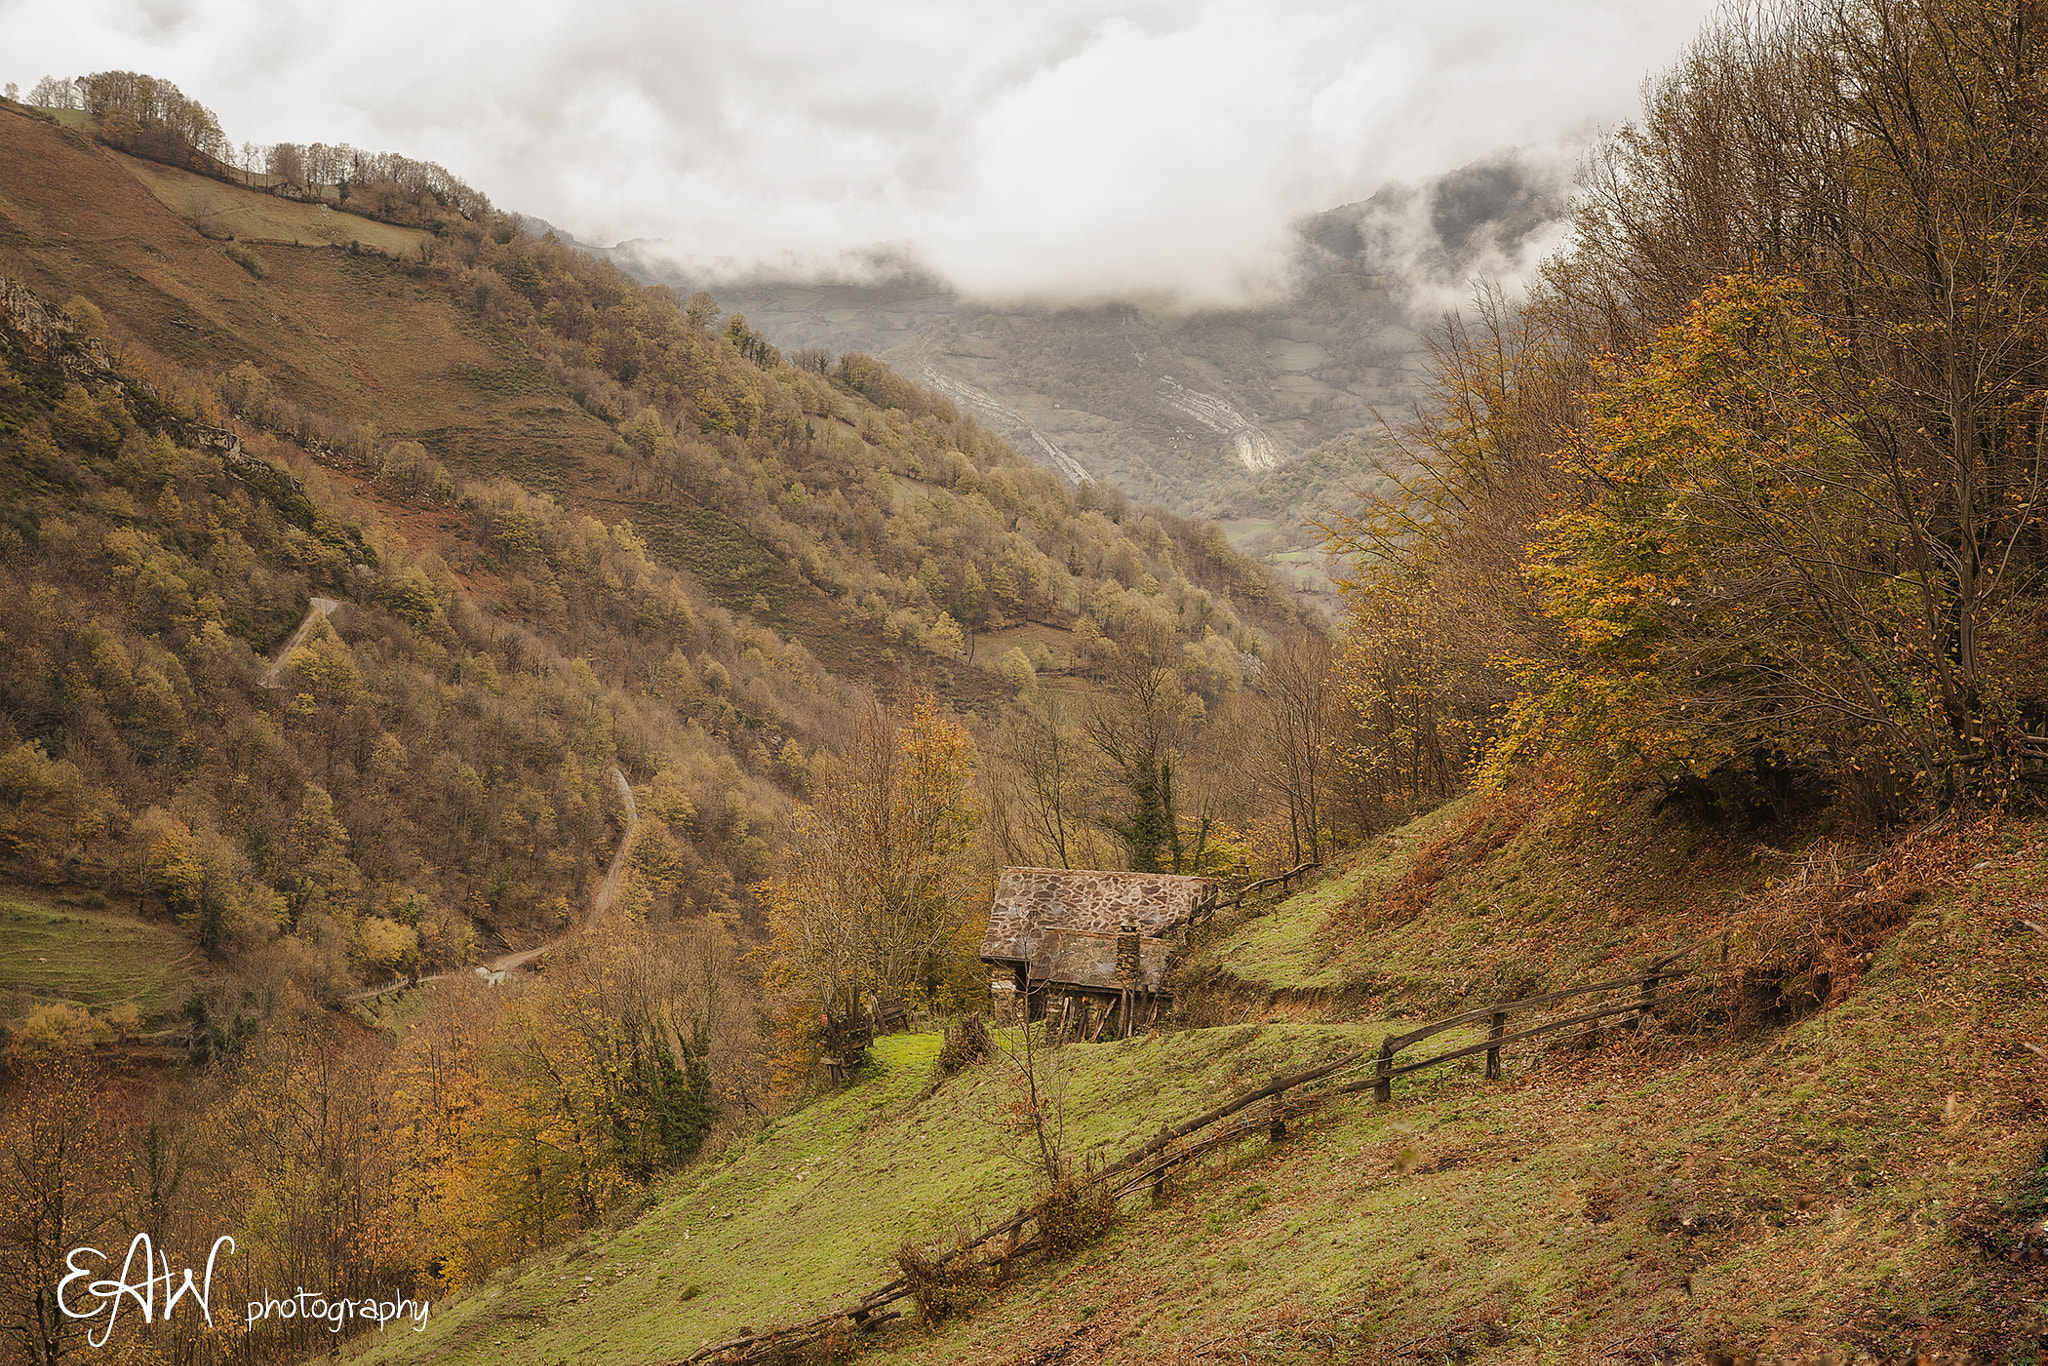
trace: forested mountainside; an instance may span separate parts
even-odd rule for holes
[[[481,769],[487,811],[427,864],[465,871],[433,899],[462,914],[478,903],[530,929],[576,900],[596,865],[594,816],[564,823],[513,866],[496,843],[506,806],[596,812],[611,762],[639,781],[680,773],[664,747],[691,742],[745,771],[691,794],[711,841],[734,855],[718,878],[688,880],[701,904],[726,904],[765,869],[756,832],[773,819],[773,789],[796,790],[803,754],[835,739],[852,681],[895,691],[926,684],[993,719],[1003,699],[1091,677],[1128,652],[1167,662],[1198,709],[1234,694],[1295,610],[1213,527],[1132,511],[1115,493],[1075,495],[937,398],[862,356],[789,362],[706,299],[678,302],[492,216],[450,212],[400,254],[341,239],[325,204],[290,202],[123,157],[69,130],[17,114],[1,119],[7,271],[66,312],[25,296],[15,335],[16,392],[13,526],[18,648],[41,650],[50,667],[9,671],[11,744],[36,745],[136,811],[165,800],[232,746],[184,735],[197,641],[239,670],[238,692],[281,647],[316,593],[346,601],[329,680],[296,696],[325,726],[316,754],[294,740],[277,804],[314,779],[344,808],[430,798],[425,772],[474,785],[484,750],[394,728],[398,692],[481,681],[494,725],[531,757],[516,784]],[[141,754],[122,724],[131,706],[61,682],[85,642],[59,628],[95,621],[180,700],[154,723],[177,743]],[[193,204],[280,235],[215,243],[169,209]],[[401,632],[384,647],[395,675],[364,678],[357,632]],[[283,247],[293,221],[327,229],[320,246]],[[236,428],[194,451],[186,434],[208,420]],[[546,716],[605,716],[585,737]],[[168,397],[140,413],[131,374]],[[552,789],[567,754],[581,790]],[[583,695],[584,704],[540,700],[549,687]],[[127,588],[134,575],[163,588],[154,599]],[[368,875],[404,878],[403,858]],[[62,526],[74,562],[47,540]],[[283,850],[282,825],[256,842]]]
[[[0,864],[9,929],[7,1153],[60,1163],[5,1235],[6,1325],[30,1354],[70,1350],[79,1336],[38,1289],[62,1238],[103,1231],[135,1193],[126,1154],[147,1148],[186,1175],[153,1177],[158,1239],[219,1222],[248,1230],[243,1277],[454,1286],[594,1220],[626,1192],[779,1104],[776,1076],[807,1085],[820,980],[865,999],[938,1008],[979,990],[975,919],[996,863],[1137,859],[1210,866],[1275,846],[1273,797],[1228,757],[1200,758],[1204,733],[1238,737],[1255,675],[1303,630],[1293,601],[1212,526],[1136,509],[1112,490],[1071,490],[934,395],[863,355],[785,357],[705,296],[678,302],[431,181],[380,190],[348,213],[326,188],[175,155],[177,126],[108,124],[119,108],[44,111],[0,107],[0,643]],[[805,923],[787,912],[786,852],[871,761],[899,754],[950,807],[944,877],[911,870],[917,913],[901,981],[840,974],[787,948]],[[525,991],[492,994],[470,971],[545,946],[547,972]],[[373,991],[436,977],[395,1031]]]

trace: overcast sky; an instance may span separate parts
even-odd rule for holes
[[[998,297],[1166,294],[1203,302],[1240,297],[1273,277],[1292,218],[1366,196],[1389,179],[1418,179],[1508,145],[1565,146],[1633,114],[1640,80],[1669,63],[1711,9],[1708,0],[1058,0],[997,4],[941,0],[544,0],[510,4],[473,0],[0,0],[0,77],[28,90],[39,77],[127,67],[170,79],[213,110],[236,141],[342,142],[439,161],[504,206],[539,215],[594,243],[660,237],[694,258],[827,268],[877,246],[911,256],[972,292]]]

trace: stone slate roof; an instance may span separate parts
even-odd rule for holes
[[[1015,967],[1030,966],[1033,981],[1043,977],[1037,966],[1048,932],[1057,929],[1109,937],[1107,986],[1114,986],[1114,937],[1126,919],[1136,920],[1142,939],[1154,940],[1174,926],[1183,923],[1214,884],[1212,879],[1153,873],[1006,867],[1000,876],[981,953],[983,961]],[[1084,951],[1076,945],[1045,961],[1049,969]],[[1158,980],[1151,968],[1153,949],[1147,944],[1142,951],[1148,980]],[[1157,948],[1163,966],[1164,947]],[[1077,970],[1081,959],[1070,959]]]
[[[1134,983],[1123,982],[1117,975],[1116,935],[1061,928],[1048,928],[1029,967],[1029,980],[1094,990],[1115,991],[1126,986],[1157,994],[1164,989],[1169,945],[1163,939],[1140,936],[1140,979]]]

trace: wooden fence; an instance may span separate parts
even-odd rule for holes
[[[1273,876],[1252,883],[1240,888],[1226,896],[1196,904],[1189,917],[1189,923],[1202,923],[1212,918],[1219,910],[1241,906],[1246,899],[1255,894],[1274,887],[1287,888],[1294,880],[1319,867],[1319,863],[1310,861],[1302,863]]]
[[[1488,1081],[1499,1079],[1502,1047],[1614,1016],[1629,1015],[1632,1029],[1677,993],[1661,991],[1662,985],[1691,975],[1692,969],[1673,966],[1701,945],[1661,957],[1636,975],[1485,1006],[1384,1038],[1377,1049],[1360,1048],[1301,1071],[1278,1076],[1179,1123],[1162,1127],[1157,1135],[1085,1178],[1085,1184],[1120,1199],[1145,1190],[1161,1196],[1167,1175],[1216,1151],[1262,1134],[1275,1143],[1286,1138],[1289,1122],[1346,1096],[1371,1089],[1378,1104],[1391,1102],[1393,1079],[1484,1053]],[[713,1362],[726,1366],[771,1361],[815,1344],[836,1332],[864,1331],[902,1315],[886,1307],[914,1294],[910,1283],[899,1275],[828,1314],[762,1332],[742,1333],[661,1365],[690,1366]],[[932,1259],[938,1267],[1001,1242],[991,1268],[1043,1247],[1044,1203],[1019,1211]],[[1399,1054],[1446,1031],[1484,1021],[1490,1029],[1485,1040],[1403,1063]],[[1625,999],[1574,1011],[1510,1033],[1506,1025],[1513,1016],[1545,1011],[1578,998],[1629,992]],[[1344,1080],[1344,1072],[1370,1063],[1370,1073]],[[1295,877],[1314,865],[1304,865],[1281,876]]]

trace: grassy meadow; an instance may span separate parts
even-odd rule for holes
[[[2043,1212],[2040,1065],[2010,1039],[2048,1034],[2040,987],[2048,945],[2012,917],[2048,879],[2048,825],[1982,827],[1921,867],[1930,888],[1840,1001],[1755,1028],[1712,1024],[1699,987],[1643,1031],[1567,1032],[1509,1047],[1497,1084],[1474,1057],[1396,1082],[1391,1105],[1343,1096],[1273,1141],[1258,1136],[1173,1179],[1159,1202],[1133,1197],[1109,1236],[1063,1262],[1026,1258],[968,1314],[932,1328],[897,1321],[858,1341],[861,1360],[931,1363],[1482,1360],[1500,1362],[1755,1356],[1791,1360],[1851,1348],[1890,1355],[1927,1342],[2016,1343],[2048,1326],[2040,1276],[2006,1258],[2014,1219]],[[1240,1090],[1472,1004],[1621,974],[1665,947],[1679,909],[1705,898],[1748,909],[1826,842],[1766,864],[1728,865],[1645,810],[1575,827],[1470,797],[1381,838],[1323,883],[1192,948],[1187,1008],[1240,1019],[1053,1052],[1048,1063],[1070,1156],[1102,1162]],[[528,1263],[437,1307],[426,1334],[360,1343],[371,1361],[648,1362],[677,1358],[742,1330],[805,1319],[887,1280],[900,1240],[940,1243],[1005,1217],[1035,1190],[1024,1147],[998,1121],[1022,1074],[1014,1053],[973,1065],[932,1090],[938,1035],[884,1038],[868,1079],[792,1111],[663,1186],[597,1237]],[[1432,1052],[1478,1037],[1469,1031],[1431,1041]]]
[[[177,1009],[189,995],[200,957],[185,936],[170,928],[149,923],[112,909],[91,909],[50,900],[41,894],[0,891],[0,1009],[17,1018],[39,1004],[60,1003],[101,1011],[132,1000],[145,1017],[160,1017]]]

